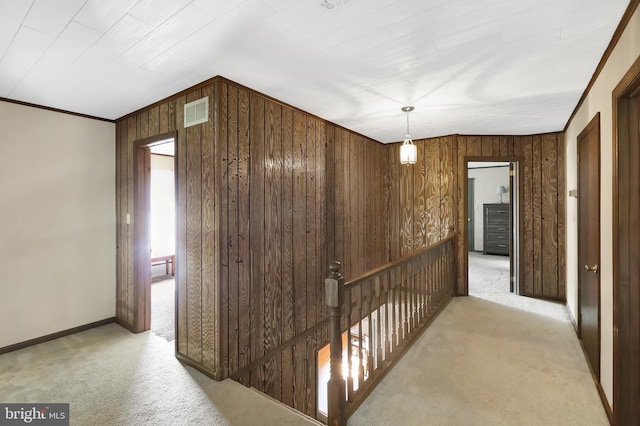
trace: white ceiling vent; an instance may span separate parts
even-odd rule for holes
[[[186,128],[198,124],[203,123],[208,121],[209,98],[208,96],[198,100],[188,103],[184,105],[184,127]]]

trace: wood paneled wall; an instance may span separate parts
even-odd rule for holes
[[[565,271],[565,216],[564,145],[562,132],[528,136],[464,136],[458,135],[414,141],[418,148],[418,163],[413,166],[401,166],[398,161],[400,144],[388,145],[388,164],[385,176],[385,193],[387,200],[387,251],[390,260],[397,259],[444,237],[449,227],[455,227],[457,250],[457,293],[464,296],[468,291],[464,237],[464,189],[465,157],[500,157],[521,158],[520,177],[522,181],[522,221],[521,292],[525,295],[565,301],[566,294]]]
[[[176,349],[178,356],[214,377],[220,377],[216,354],[219,340],[218,303],[218,266],[217,227],[219,219],[216,213],[216,203],[219,186],[215,177],[220,173],[214,141],[214,119],[213,108],[209,109],[209,122],[185,129],[183,125],[183,108],[185,103],[207,96],[213,102],[216,94],[216,84],[211,81],[116,121],[116,153],[117,175],[116,179],[117,221],[117,298],[116,317],[119,323],[131,329],[137,329],[136,314],[134,268],[134,232],[136,224],[134,218],[134,142],[171,133],[177,134],[176,149],[177,206],[176,279],[178,292]],[[127,225],[127,213],[132,223]]]
[[[455,178],[454,167],[455,135],[414,141],[418,152],[418,162],[414,165],[400,165],[399,160],[399,152],[400,144],[392,144],[387,146],[388,153],[385,177],[385,209],[386,251],[389,260],[394,260],[410,254],[446,238],[450,230],[455,229]]]
[[[133,214],[133,142],[177,130],[177,269],[177,356],[218,379],[230,376],[314,417],[317,385],[316,351],[328,342],[324,282],[331,259],[342,261],[347,279],[387,262],[384,234],[384,171],[387,163],[386,146],[221,78],[216,78],[117,121],[118,284],[117,317],[120,323],[134,329],[135,313],[133,263],[135,223],[126,224],[126,213]],[[183,104],[209,95],[210,122],[183,129]]]
[[[133,217],[134,189],[133,142],[174,132],[177,136],[176,146],[177,206],[177,323],[176,350],[178,357],[216,378],[232,377],[312,416],[316,416],[316,350],[328,343],[324,285],[329,260],[340,260],[347,279],[444,239],[454,227],[458,238],[458,294],[466,294],[467,287],[461,237],[465,216],[460,202],[465,156],[520,156],[523,160],[521,177],[524,181],[523,260],[524,289],[527,294],[564,299],[564,212],[564,158],[562,134],[509,137],[450,136],[416,141],[419,162],[412,168],[398,164],[399,144],[383,145],[222,78],[217,77],[117,121],[117,319],[123,325],[135,329],[134,222],[126,223],[127,212]],[[183,129],[183,104],[209,95],[209,122]]]
[[[221,357],[223,377],[230,376],[312,416],[316,414],[316,351],[328,342],[324,282],[330,260],[338,259],[347,265],[347,275],[352,276],[385,262],[382,194],[385,153],[383,145],[227,81],[221,81],[218,87],[218,120],[217,141],[222,166],[221,219],[221,270],[222,324]]]

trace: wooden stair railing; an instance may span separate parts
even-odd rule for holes
[[[330,266],[330,275],[325,281],[326,297],[330,319],[330,378],[327,385],[328,424],[332,426],[345,425],[348,418],[381,380],[422,332],[453,297],[455,280],[453,236],[411,255],[368,272],[346,283],[340,273],[340,262],[333,262]],[[343,337],[346,333],[346,348],[343,348]]]

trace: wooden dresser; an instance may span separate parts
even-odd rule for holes
[[[509,255],[510,233],[510,204],[483,204],[483,254],[490,254]]]

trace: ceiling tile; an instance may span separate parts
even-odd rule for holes
[[[53,41],[54,37],[32,29],[27,27],[22,26],[17,33],[9,48],[0,62],[0,96],[7,97],[11,91],[24,77]]]
[[[35,0],[23,24],[26,26],[51,35],[56,36],[65,28],[71,18],[75,15],[85,2],[85,0],[68,0],[62,1],[40,0]]]
[[[0,58],[1,60],[21,25],[31,6],[31,2],[27,1],[4,0],[0,0]]]
[[[105,32],[122,19],[125,14],[131,9],[134,3],[130,0],[88,0],[86,3],[74,18],[74,21],[100,32]]]

